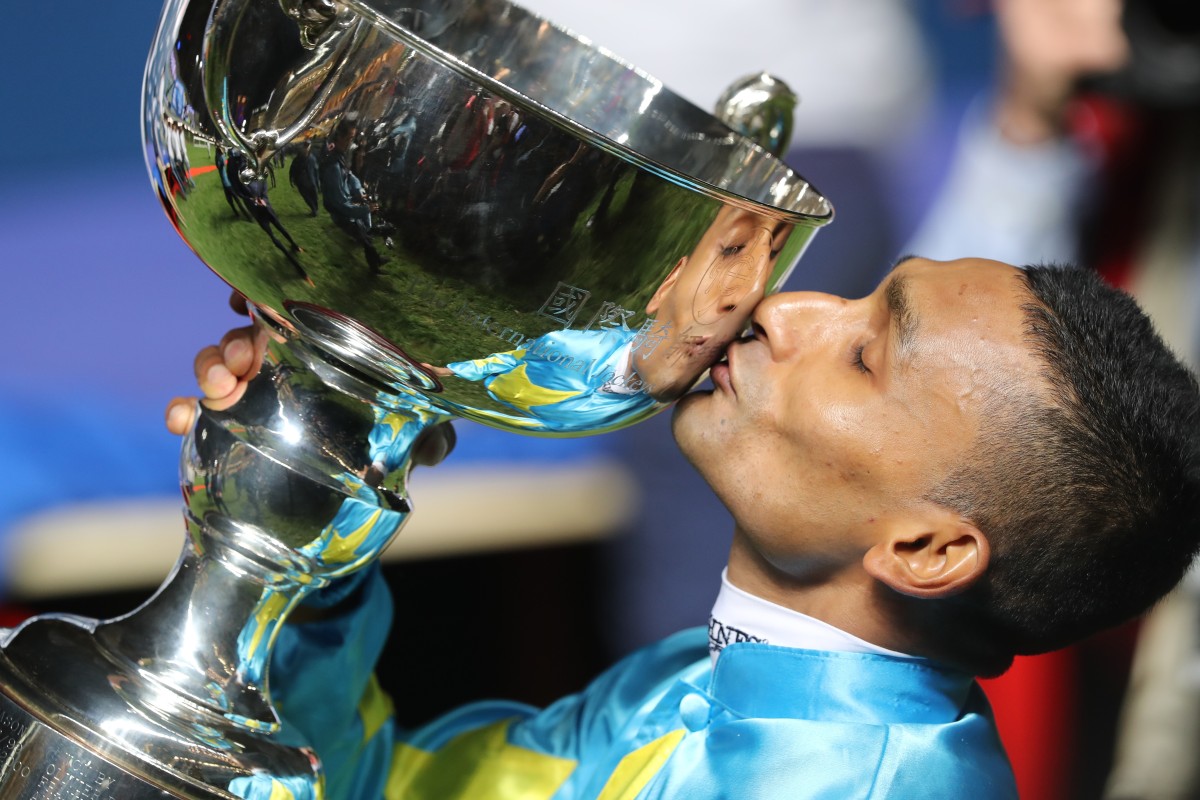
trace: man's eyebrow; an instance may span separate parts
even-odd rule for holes
[[[904,276],[894,275],[888,279],[885,289],[886,304],[896,337],[895,351],[901,360],[906,360],[915,340],[918,321],[910,300],[908,279]]]

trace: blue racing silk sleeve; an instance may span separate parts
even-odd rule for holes
[[[325,769],[325,800],[340,798],[363,800],[381,797],[394,739],[391,702],[374,677],[374,667],[385,645],[392,618],[392,599],[377,563],[360,573],[332,585],[329,590],[341,592],[351,585],[353,598],[346,598],[347,611],[322,621],[282,625],[271,657],[270,694],[283,726],[283,736],[309,744],[320,756]]]
[[[526,354],[526,350],[518,350],[496,353],[487,357],[473,360],[450,363],[446,365],[457,377],[473,381],[479,381],[489,376],[506,373],[523,363]]]
[[[326,773],[325,800],[413,800],[540,800],[574,795],[568,783],[581,759],[590,762],[607,751],[617,733],[654,709],[650,699],[677,682],[679,670],[707,657],[704,638],[695,631],[676,636],[628,657],[592,682],[584,692],[566,697],[543,710],[517,702],[487,701],[467,705],[410,732],[396,729],[391,701],[380,689],[371,670],[384,644],[392,614],[390,595],[376,565],[362,584],[354,609],[329,620],[282,626],[275,648],[271,672],[271,694],[287,731],[310,744],[321,757]]]

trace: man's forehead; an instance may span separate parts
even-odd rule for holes
[[[986,352],[994,365],[1028,363],[1029,349],[1024,341],[1025,306],[1031,299],[1017,268],[998,262],[979,259],[966,259],[950,262],[937,262],[908,256],[897,263],[878,289],[888,310],[890,324],[898,345],[897,355],[912,358],[918,351],[933,359],[960,358],[973,351],[977,357]]]
[[[1030,298],[1020,278],[1020,270],[1010,265],[986,259],[969,258],[950,261],[934,261],[911,255],[898,258],[878,288],[885,296],[901,291],[922,313],[936,310],[924,306],[934,304],[949,311],[978,304],[990,305],[1000,303],[1003,307],[997,311],[1011,310],[1017,312]]]

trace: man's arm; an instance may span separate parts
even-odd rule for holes
[[[523,363],[525,350],[515,350],[495,354],[479,359],[449,363],[443,368],[456,376],[467,380],[478,381],[490,376],[506,373]]]
[[[376,564],[313,594],[310,601],[298,609],[296,620],[282,626],[274,647],[270,677],[271,698],[284,724],[283,735],[311,745],[321,758],[326,774],[326,793],[329,798],[381,798],[394,738],[391,703],[374,677],[374,667],[387,640],[392,614],[391,596]]]
[[[345,190],[344,168],[338,159],[331,157],[326,161],[320,173],[320,182],[324,201],[326,209],[348,219],[357,220],[364,220],[370,215],[370,209],[367,205],[352,203],[349,195]]]

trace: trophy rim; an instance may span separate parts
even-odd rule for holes
[[[834,204],[814,184],[778,157],[748,137],[727,125],[716,116],[669,89],[665,83],[602,45],[519,4],[504,0],[493,0],[547,25],[586,48],[601,55],[660,88],[659,93],[709,118],[752,151],[759,160],[776,165],[788,179],[802,183],[805,188],[799,192],[805,203],[815,202],[825,208],[822,213],[797,210],[750,198],[665,164],[623,143],[585,125],[511,86],[483,72],[452,53],[443,49],[374,7],[371,0],[340,0],[370,23],[378,24],[424,55],[495,93],[518,103],[585,142],[670,182],[728,204],[791,223],[822,227],[834,219]]]

